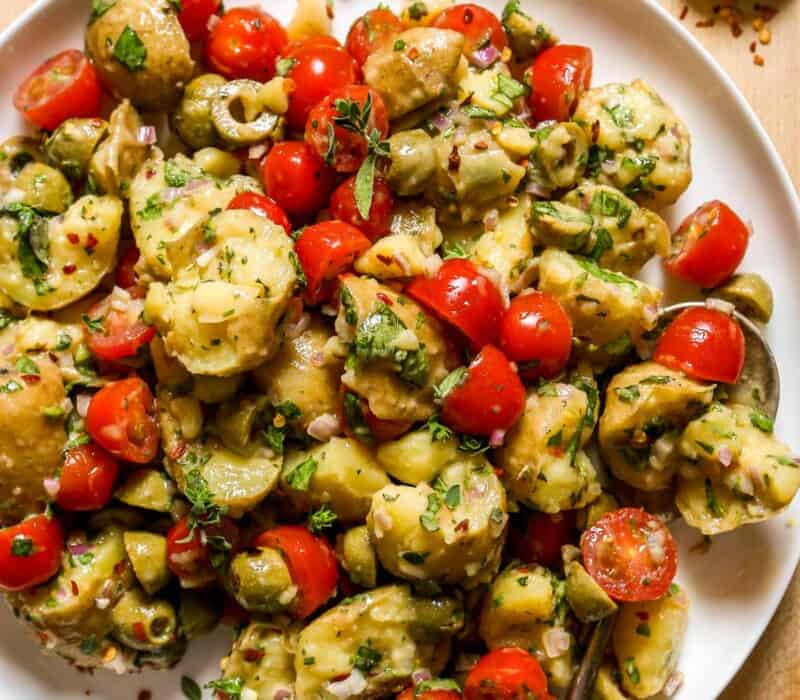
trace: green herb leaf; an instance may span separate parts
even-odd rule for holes
[[[288,421],[296,420],[302,417],[302,411],[293,401],[285,401],[275,406],[276,413],[280,414]]]
[[[266,429],[262,433],[262,438],[264,442],[271,450],[277,454],[283,454],[285,446],[286,432],[272,425],[268,425]]]
[[[362,409],[360,397],[350,392],[346,392],[343,399],[343,405],[345,420],[348,426],[355,437],[366,444],[371,445],[374,441],[374,437]]]
[[[489,444],[487,439],[475,436],[467,435],[462,435],[460,438],[458,448],[459,451],[474,455],[479,455],[489,450]]]
[[[395,51],[403,51],[406,47],[406,43],[403,39],[399,39],[394,42],[393,49]]]
[[[359,169],[356,178],[354,191],[357,208],[360,215],[365,221],[369,219],[373,198],[376,160],[374,154],[369,154]]]
[[[317,461],[310,457],[300,463],[287,475],[286,480],[289,485],[294,489],[300,491],[307,491],[310,485],[310,482],[316,472],[318,465]]]
[[[695,444],[708,454],[711,455],[714,451],[714,447],[708,443],[699,440],[695,440]]]
[[[638,292],[638,287],[637,282],[623,274],[602,268],[592,259],[575,256],[575,260],[581,268],[597,279],[613,284],[629,286],[634,292]]]
[[[163,214],[164,206],[159,194],[156,193],[147,198],[144,208],[136,212],[137,216],[143,221],[152,221],[158,219]]]
[[[102,316],[92,320],[87,314],[84,314],[80,317],[90,333],[105,335],[105,329],[103,324],[104,318]]]
[[[438,420],[438,415],[434,415],[427,422],[425,426],[431,433],[431,436],[434,442],[442,442],[447,441],[453,438],[454,434],[452,430]]]
[[[307,527],[313,533],[317,533],[334,525],[338,518],[337,514],[326,505],[322,506],[310,514]]]
[[[434,397],[439,400],[444,400],[451,392],[465,383],[468,376],[468,369],[465,367],[460,367],[451,372],[448,376],[444,378],[440,384],[434,388]]]
[[[380,663],[382,656],[380,652],[373,648],[368,641],[368,645],[360,645],[351,661],[353,667],[365,673],[369,672]]]
[[[618,128],[623,129],[627,128],[633,125],[634,117],[634,112],[630,107],[622,103],[609,107],[604,104],[602,106],[603,110],[610,116],[613,122]]]
[[[116,59],[131,72],[135,72],[143,69],[147,58],[147,50],[144,44],[135,30],[126,25],[119,37],[113,49],[113,54]]]
[[[649,624],[643,622],[638,625],[635,630],[636,634],[640,636],[647,637],[649,638],[651,636],[651,632]]]
[[[750,416],[750,421],[752,425],[761,431],[769,434],[773,432],[774,428],[774,421],[766,414],[760,411],[753,411]]]
[[[356,303],[352,293],[346,284],[341,284],[340,289],[340,302],[341,306],[344,311],[344,316],[345,320],[349,325],[354,326],[358,323],[358,315]]]
[[[652,385],[665,385],[670,383],[674,380],[672,377],[665,375],[651,375],[641,380],[639,384]]]
[[[187,700],[201,700],[202,694],[200,687],[193,679],[185,675],[181,679],[181,689]]]
[[[473,105],[468,105],[462,108],[462,112],[467,116],[472,119],[497,120],[498,116],[496,112],[480,107]]]
[[[413,2],[408,8],[408,14],[411,19],[415,21],[418,21],[428,14],[427,8],[424,2]]]
[[[429,532],[435,532],[440,529],[440,525],[436,516],[441,507],[441,497],[435,492],[428,495],[426,510],[419,516],[420,523],[425,530]]]
[[[293,250],[289,252],[289,258],[294,268],[296,276],[295,289],[298,292],[303,292],[307,287],[307,278],[301,263],[295,251]]]
[[[461,242],[448,242],[446,241],[442,247],[443,253],[443,260],[458,259],[464,259],[469,258],[469,254]]]
[[[638,685],[641,679],[640,674],[633,657],[628,657],[624,663],[624,669],[626,674],[634,685]]]
[[[604,228],[601,228],[596,231],[596,241],[594,247],[590,253],[590,257],[594,260],[599,260],[606,251],[613,249],[613,240],[608,230]]]
[[[717,499],[710,479],[706,478],[705,481],[705,491],[707,506],[708,509],[715,517],[720,518],[724,515],[723,510]]]
[[[176,188],[183,187],[194,178],[191,173],[178,167],[173,161],[167,161],[165,168],[165,180],[167,185]]]
[[[0,386],[0,393],[7,394],[15,393],[23,390],[23,385],[15,380],[11,380],[6,383]]]
[[[13,537],[11,544],[11,552],[14,557],[29,557],[33,552],[33,540],[30,538],[21,536]]]
[[[297,59],[291,58],[281,58],[276,63],[276,74],[280,77],[286,77],[291,71],[294,66],[297,62]]]
[[[95,634],[91,634],[82,640],[79,646],[81,652],[86,655],[90,655],[94,653],[98,647],[98,642],[97,638]]]
[[[402,558],[410,564],[418,566],[424,564],[425,560],[428,558],[429,554],[428,552],[422,552],[409,551],[401,553]]]
[[[240,700],[242,691],[244,686],[244,682],[240,676],[216,680],[208,683],[203,687],[224,693],[227,697],[227,700]]]
[[[461,487],[457,484],[449,487],[444,497],[445,505],[452,510],[459,506],[461,502]]]
[[[98,19],[101,17],[116,4],[117,0],[92,0],[91,11],[89,19],[89,25],[93,24]]]
[[[16,361],[15,366],[18,371],[23,375],[28,376],[40,376],[40,371],[38,365],[29,357],[27,355],[23,355]]]
[[[619,400],[625,403],[631,403],[640,398],[640,393],[638,385],[631,385],[623,388],[616,388],[615,390]]]

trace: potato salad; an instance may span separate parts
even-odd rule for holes
[[[760,275],[739,271],[751,232],[737,213],[720,200],[703,203],[674,231],[663,216],[692,183],[691,134],[667,95],[645,80],[594,85],[592,49],[564,42],[524,1],[510,0],[499,17],[480,5],[434,0],[373,8],[353,24],[343,43],[331,34],[332,0],[303,0],[287,27],[261,7],[224,8],[219,0],[85,0],[85,45],[46,59],[19,87],[12,100],[30,128],[0,143],[0,591],[43,650],[81,669],[126,672],[173,667],[221,623],[236,630],[219,678],[205,685],[218,700],[549,700],[571,686],[592,624],[617,616],[592,700],[642,699],[679,690],[681,644],[691,617],[669,522],[680,517],[703,538],[769,519],[788,506],[800,486],[800,463],[774,432],[765,386],[748,369],[748,391],[738,385],[749,356],[735,309],[759,324],[770,321],[771,288]],[[664,291],[636,277],[650,263],[713,299],[666,318]],[[198,682],[184,675],[182,691],[192,700],[204,693]]]

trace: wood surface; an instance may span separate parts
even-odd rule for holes
[[[757,34],[750,24],[752,13],[742,24],[743,34],[735,39],[729,26],[713,8],[730,4],[751,12],[755,3],[749,0],[739,2],[712,0],[659,0],[673,15],[680,16],[685,5],[689,10],[683,21],[710,51],[733,78],[756,111],[782,156],[796,187],[800,189],[800,44],[800,0],[770,0],[769,4],[778,9],[779,13],[768,25],[772,35],[769,45],[758,44],[756,52],[764,58],[764,66],[755,65],[749,47]],[[796,576],[782,603],[755,651],[720,700],[800,700],[800,574]],[[32,4],[32,0],[5,0],[0,6],[0,28],[4,27],[26,8]],[[717,17],[713,27],[697,27],[695,23]],[[88,0],[73,0],[76,5],[88,4]],[[621,4],[640,0],[616,0]],[[691,698],[690,700],[714,700],[710,698]]]

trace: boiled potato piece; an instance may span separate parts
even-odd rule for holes
[[[63,464],[62,450],[66,441],[63,413],[63,406],[66,398],[59,369],[46,355],[24,358],[27,366],[24,371],[33,372],[34,367],[40,380],[30,384],[24,380],[20,369],[7,369],[0,379],[0,505],[0,524],[14,524],[28,515],[41,512],[48,500],[42,480],[54,477]]]
[[[612,643],[625,692],[636,698],[648,698],[662,691],[668,679],[676,668],[688,621],[689,604],[685,593],[676,585],[672,591],[659,600],[640,603],[627,603],[622,606],[613,633]]]
[[[128,100],[123,100],[110,115],[107,135],[94,152],[88,164],[90,181],[99,192],[121,196],[127,196],[134,178],[149,156],[153,149],[139,138],[139,132],[143,125],[140,115]]]
[[[61,217],[46,219],[29,210],[18,211],[14,216],[6,214],[0,218],[0,287],[14,300],[33,310],[45,311],[61,308],[76,301],[91,292],[115,265],[123,208],[118,198],[88,195],[78,199]]]
[[[377,580],[377,563],[375,550],[370,540],[368,528],[364,525],[352,528],[337,538],[337,545],[336,549],[338,558],[351,580],[356,584],[365,588],[374,588]]]
[[[502,22],[509,40],[510,45],[516,58],[523,61],[531,58],[543,50],[558,43],[558,38],[550,27],[546,24],[536,20],[521,10],[520,3],[508,2],[505,7],[502,17]]]
[[[368,512],[374,494],[390,483],[373,451],[358,441],[350,438],[333,437],[329,442],[317,445],[308,450],[291,452],[286,455],[281,478],[282,489],[298,511],[307,511],[316,506],[327,505],[335,512],[342,523],[354,523],[363,519]]]
[[[653,455],[651,448],[659,439],[666,449],[669,445],[670,433],[681,429],[712,401],[714,385],[697,382],[676,371],[651,361],[628,367],[613,377],[607,388],[605,407],[599,423],[599,445],[604,459],[616,477],[640,490],[657,491],[668,487],[675,474],[675,462],[667,458],[660,458],[660,449]]]
[[[178,21],[176,6],[167,0],[116,0],[116,2],[98,4],[101,12],[95,12],[86,34],[87,53],[104,85],[119,99],[129,98],[134,104],[150,110],[165,110],[177,104],[183,86],[191,79],[194,69],[189,43]]]
[[[679,119],[668,104],[644,81],[636,80],[630,84],[614,83],[591,89],[583,95],[572,119],[582,126],[593,144],[589,176],[604,184],[612,185],[640,203],[657,210],[675,203],[692,181],[691,150],[691,138],[685,124]],[[603,164],[607,161],[613,163],[613,168]]]
[[[615,678],[616,671],[613,668],[610,663],[604,663],[599,669],[591,700],[626,700],[626,696],[622,692]]]
[[[165,513],[170,511],[172,507],[174,494],[174,486],[167,476],[163,472],[151,469],[140,469],[130,473],[115,493],[115,498],[123,503],[132,506]]]
[[[421,482],[432,481],[444,468],[447,464],[457,459],[459,455],[457,442],[452,435],[437,439],[432,431],[427,428],[410,432],[400,438],[380,444],[376,451],[377,458],[386,472],[400,482],[414,486]]]
[[[295,659],[296,691],[299,698],[330,698],[340,696],[363,700],[391,695],[407,687],[414,669],[427,668],[435,675],[443,669],[449,655],[449,638],[463,626],[463,611],[459,602],[449,598],[424,599],[413,596],[408,586],[392,585],[372,590],[342,602],[310,623],[299,635]]]
[[[73,195],[71,187],[64,175],[58,170],[48,165],[32,162],[23,168],[16,180],[15,186],[24,193],[22,202],[41,211],[59,214],[63,213],[73,202]]]
[[[658,317],[658,308],[663,295],[661,290],[615,272],[601,268],[591,259],[573,256],[563,251],[549,248],[542,255],[539,267],[539,289],[555,296],[564,307],[572,321],[577,344],[575,349],[578,357],[587,360],[596,368],[603,368],[620,361],[640,342],[644,333],[654,328]]]
[[[754,273],[735,274],[727,283],[713,291],[712,296],[722,299],[734,304],[739,311],[758,323],[768,323],[772,316],[774,308],[773,292],[769,284],[761,275]]]
[[[434,488],[424,482],[415,487],[400,485],[387,486],[373,496],[367,524],[381,564],[393,575],[415,582],[430,580],[444,584],[459,584],[469,589],[490,580],[498,568],[505,538],[507,519],[505,491],[491,467],[482,459],[463,458],[446,467],[435,481]]]

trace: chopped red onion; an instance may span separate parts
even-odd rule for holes
[[[601,169],[605,175],[613,175],[617,173],[619,169],[618,164],[613,160],[604,160],[601,165]]]
[[[551,194],[551,190],[538,183],[534,182],[529,182],[525,188],[526,193],[533,195],[538,198],[545,199],[549,198]]]
[[[68,546],[68,550],[70,554],[78,556],[86,553],[91,550],[91,546],[87,543],[80,543],[76,544],[72,544]]]
[[[431,680],[432,674],[430,670],[426,668],[421,668],[413,671],[411,675],[412,683],[416,686],[425,681]]]
[[[253,160],[258,160],[267,153],[267,148],[265,144],[256,144],[258,145],[251,146],[248,151],[248,159]]]
[[[721,464],[725,467],[729,467],[732,463],[733,455],[731,449],[726,445],[722,445],[718,450],[718,459]]]
[[[89,405],[92,399],[92,395],[86,393],[82,393],[76,396],[76,410],[81,417],[85,418],[88,412]]]
[[[154,145],[157,141],[157,132],[155,127],[151,125],[144,125],[139,128],[137,134],[137,142],[142,145]]]
[[[431,124],[441,132],[446,131],[453,123],[451,118],[448,113],[438,112],[431,120]]]
[[[339,681],[327,683],[326,690],[341,700],[354,696],[359,695],[366,689],[367,683],[363,673],[358,669],[354,668],[349,676]]]
[[[7,345],[3,347],[2,354],[7,357],[7,356],[11,356],[14,352],[15,351],[15,347],[13,343]]]
[[[56,478],[45,478],[43,481],[43,486],[48,496],[51,500],[55,500],[57,497],[60,490],[60,480]]]
[[[495,448],[500,447],[503,445],[506,432],[505,430],[499,430],[499,429],[492,432],[489,443],[491,447]]]
[[[304,312],[296,322],[287,324],[286,329],[286,337],[291,340],[300,336],[303,332],[309,328],[311,320],[310,315]]]
[[[164,190],[161,194],[161,198],[163,201],[168,203],[173,201],[180,197],[183,192],[183,188],[177,188],[171,187]]]
[[[335,414],[327,413],[317,417],[309,423],[307,430],[308,435],[321,442],[326,442],[339,433],[342,427],[340,418]]]
[[[214,30],[221,20],[220,16],[216,14],[212,14],[209,18],[207,24],[207,28],[209,32],[213,32]]]
[[[274,692],[273,696],[273,700],[287,700],[293,696],[292,690],[288,688],[282,687],[278,687]]]
[[[545,652],[548,658],[556,658],[563,655],[569,650],[571,638],[569,634],[561,626],[556,626],[546,631],[542,638]]]
[[[496,230],[499,218],[499,213],[497,209],[491,209],[485,216],[483,222],[486,230],[491,232]]]
[[[469,57],[473,64],[482,69],[488,68],[496,62],[500,57],[500,52],[495,46],[490,43],[484,47],[471,53]]]

